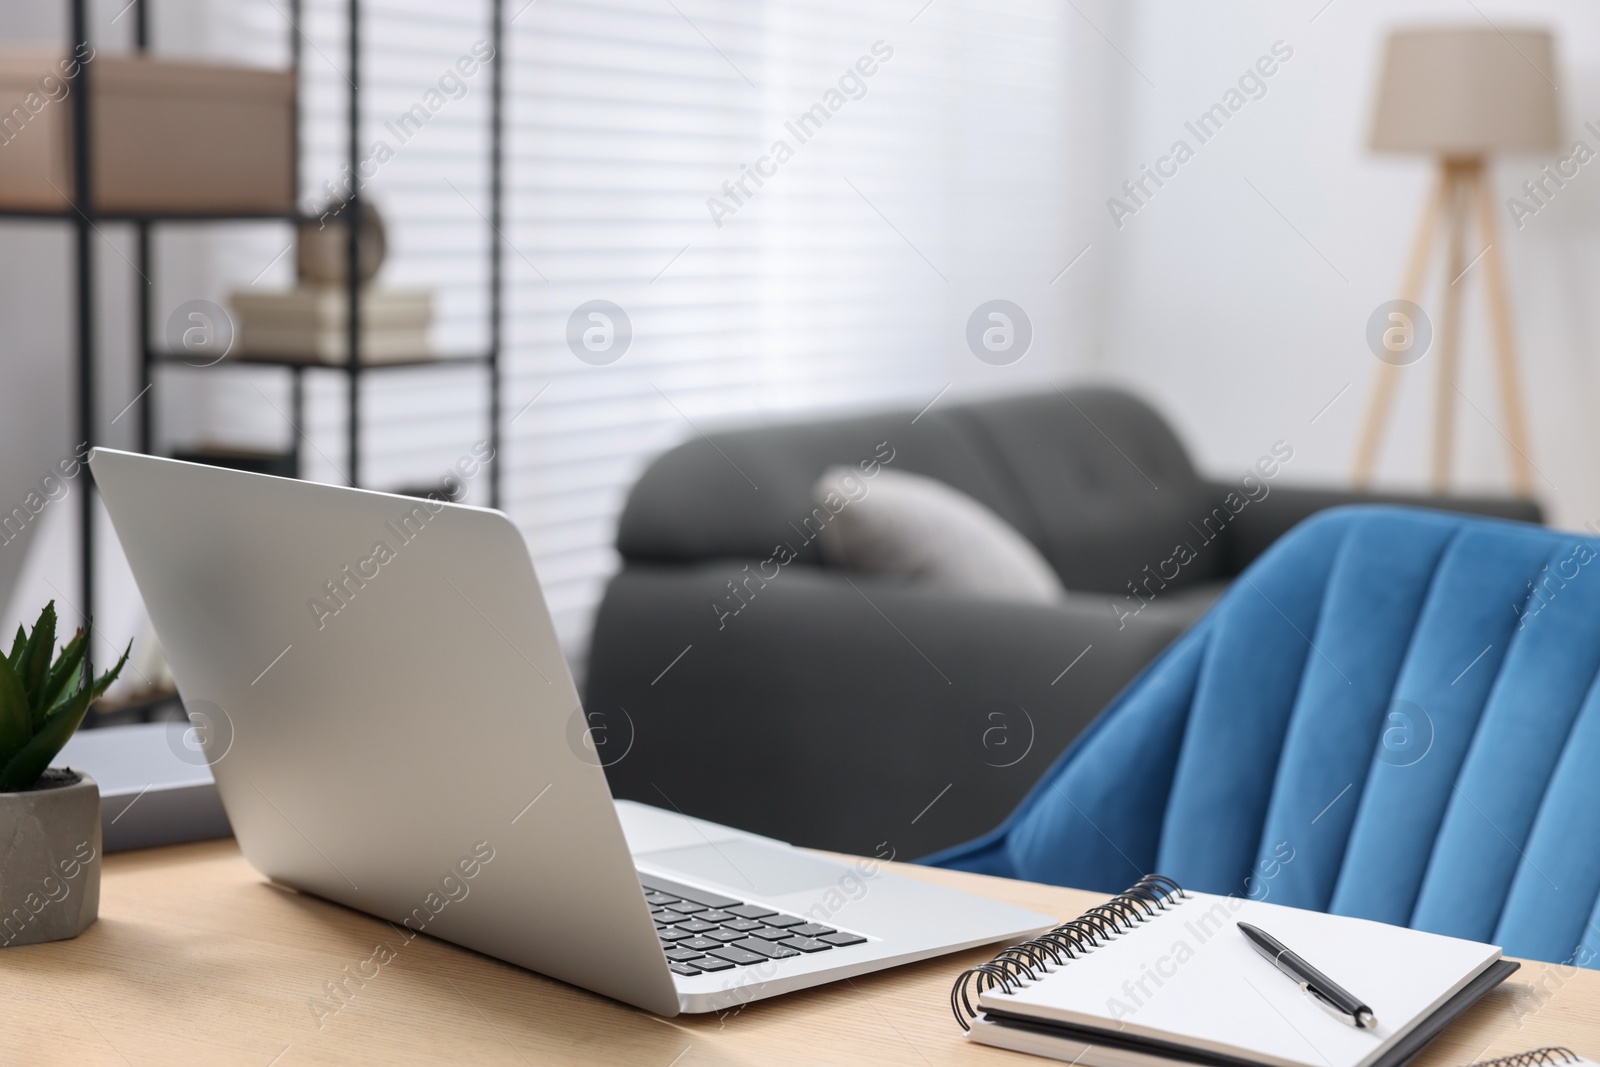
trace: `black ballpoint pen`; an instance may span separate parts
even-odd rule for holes
[[[1258,952],[1269,960],[1281,971],[1299,984],[1304,992],[1331,1013],[1358,1028],[1372,1028],[1378,1024],[1372,1012],[1365,1004],[1289,949],[1270,934],[1248,923],[1238,922],[1237,926]]]

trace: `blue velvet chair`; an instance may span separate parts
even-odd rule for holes
[[[935,865],[1114,892],[1153,870],[1200,891],[1239,894],[1501,944],[1510,955],[1592,965],[1600,946],[1600,577],[1600,541],[1536,526],[1396,508],[1360,507],[1329,511],[1302,523],[1247,569],[1212,610],[1137,678],[1059,760],[1006,822],[985,837],[926,859]]]

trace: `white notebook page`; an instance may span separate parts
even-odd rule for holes
[[[1360,1067],[1373,1061],[1500,956],[1498,947],[1373,922],[1230,897],[1193,893],[1154,918],[1013,993],[984,992],[980,1005],[1027,1016],[1161,1040],[1284,1067]],[[1329,1014],[1253,948],[1235,926],[1240,920],[1261,927],[1368,1005],[1378,1020],[1376,1028],[1358,1029]]]

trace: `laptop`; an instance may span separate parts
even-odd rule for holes
[[[1047,916],[894,875],[877,859],[842,862],[678,812],[664,794],[660,808],[613,800],[602,765],[614,760],[583,711],[522,535],[505,515],[494,510],[242,472],[98,448],[88,461],[181,692],[243,855],[263,876],[280,883],[656,1013],[709,1012],[982,944],[1019,938],[1054,925]],[[630,758],[648,749],[653,722],[641,715]]]

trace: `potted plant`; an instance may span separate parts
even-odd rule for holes
[[[55,647],[56,613],[53,601],[45,607],[30,635],[20,626],[9,655],[0,658],[0,843],[0,948],[75,937],[93,923],[98,914],[101,834],[98,787],[87,773],[48,766],[81,723],[91,702],[105,691],[128,660],[128,649],[112,669],[95,679],[87,665],[88,641],[82,628],[57,656]]]

